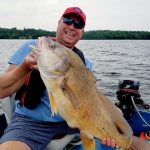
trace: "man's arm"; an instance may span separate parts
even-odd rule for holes
[[[32,69],[35,69],[36,67],[36,62],[33,56],[31,54],[27,56],[26,56],[25,60],[18,66],[11,64],[8,69],[0,78],[0,98],[3,98],[8,96],[16,92],[23,84],[25,80],[26,75],[32,71]]]

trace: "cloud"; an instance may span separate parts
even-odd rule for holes
[[[9,27],[25,28],[23,27],[30,28],[39,28],[49,30],[56,30],[57,24],[58,21],[65,8],[72,6],[77,6],[81,7],[87,16],[87,21],[86,30],[110,29],[115,30],[150,30],[149,26],[150,22],[150,14],[149,10],[150,2],[149,0],[91,0],[74,0],[76,1],[70,0],[14,0],[0,0],[0,27]]]

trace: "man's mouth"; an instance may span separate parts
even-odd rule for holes
[[[64,33],[66,34],[73,37],[76,36],[72,33],[67,31]]]

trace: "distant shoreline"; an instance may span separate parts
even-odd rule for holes
[[[129,40],[127,39],[134,40],[150,40],[150,32],[148,31],[127,31],[115,30],[117,31],[111,30],[93,30],[89,31],[85,31],[82,38],[84,40]],[[1,28],[0,26],[0,39],[36,39],[40,36],[50,36],[55,37],[56,33],[55,31],[49,31],[38,29],[30,29],[25,28],[21,30],[16,28]]]

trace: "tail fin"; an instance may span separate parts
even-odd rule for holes
[[[127,150],[150,150],[150,143],[147,143],[143,140],[135,136],[132,137],[132,142],[130,148]]]

